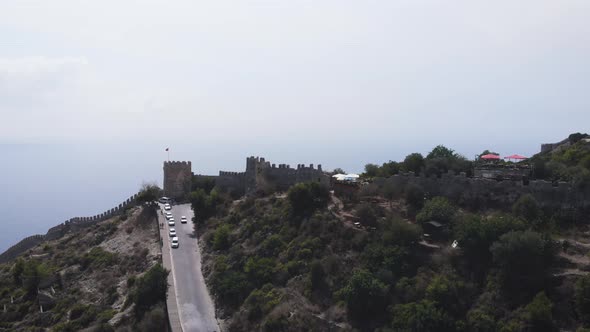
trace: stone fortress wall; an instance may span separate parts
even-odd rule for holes
[[[0,263],[8,262],[29,249],[45,241],[50,241],[60,238],[70,231],[77,231],[94,225],[100,222],[121,214],[128,208],[136,205],[136,199],[139,194],[135,194],[117,206],[97,215],[89,217],[78,217],[72,218],[60,224],[49,229],[45,235],[35,235],[25,238],[16,244],[12,246],[0,255]]]
[[[312,163],[308,167],[302,164],[297,165],[297,168],[292,168],[286,164],[272,164],[264,158],[250,156],[246,160],[246,168],[245,172],[234,172],[220,171],[218,176],[212,176],[196,175],[197,178],[210,179],[214,179],[217,187],[223,190],[237,190],[245,192],[251,192],[263,188],[271,188],[277,190],[286,190],[294,184],[304,182],[318,182],[327,186],[329,185],[329,176],[324,173],[320,164],[315,169]]]
[[[191,161],[165,161],[163,167],[164,175],[163,188],[165,196],[177,199],[182,199],[190,191],[192,178]]]
[[[542,144],[541,147],[541,153],[551,152],[552,151],[562,146],[565,147],[569,146],[570,144],[569,138],[568,138],[556,143],[550,143]]]
[[[455,175],[451,172],[440,177],[433,176],[429,177],[423,176],[415,176],[412,172],[408,173],[395,175],[389,178],[377,178],[374,183],[380,186],[388,185],[401,190],[411,183],[420,187],[431,197],[436,196],[445,196],[461,204],[484,207],[500,207],[512,206],[523,194],[530,194],[538,201],[541,206],[554,209],[571,210],[590,210],[590,189],[582,190],[567,182],[554,183],[542,180],[532,180],[528,182],[507,180],[501,181],[490,179],[465,177],[465,174]]]

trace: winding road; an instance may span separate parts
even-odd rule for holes
[[[169,291],[170,295],[174,294],[176,298],[177,310],[169,310],[169,316],[178,314],[182,331],[187,332],[219,332],[220,328],[216,319],[214,304],[208,292],[201,270],[201,257],[197,239],[193,232],[192,211],[189,204],[173,205],[171,211],[175,221],[175,226],[169,226],[162,213],[158,213],[160,223],[164,223],[164,228],[160,230],[163,238],[163,255],[169,255],[170,260],[164,258],[170,265],[173,291]],[[179,248],[171,248],[170,243],[169,231],[171,227],[175,228],[179,239]],[[185,225],[180,222],[181,216],[186,216],[188,221]],[[170,321],[174,328],[175,317],[170,317]]]

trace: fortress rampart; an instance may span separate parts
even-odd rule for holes
[[[379,178],[374,181],[379,186],[389,185],[400,190],[410,184],[421,187],[430,197],[437,196],[445,196],[461,205],[495,208],[502,208],[509,207],[517,201],[519,197],[525,194],[531,194],[543,208],[572,210],[573,209],[584,210],[590,209],[590,189],[582,190],[574,187],[574,185],[566,182],[553,183],[542,180],[533,180],[526,184],[522,181],[496,181],[491,179],[475,178],[470,178],[463,175],[445,174],[439,178],[435,176],[430,177],[422,176],[416,176],[412,173],[394,175],[389,178]]]
[[[94,225],[100,222],[121,214],[128,208],[136,205],[136,201],[138,194],[135,194],[115,207],[97,215],[89,217],[77,217],[67,220],[60,224],[49,229],[45,235],[36,235],[30,236],[22,240],[8,249],[0,255],[0,263],[4,263],[9,261],[37,245],[45,241],[50,241],[60,238],[70,231],[74,232]]]
[[[264,158],[251,156],[246,159],[246,168],[245,172],[232,172],[220,171],[216,179],[216,186],[224,190],[239,190],[245,192],[251,192],[260,189],[267,188],[275,190],[286,190],[294,184],[302,182],[319,182],[325,185],[329,185],[329,178],[323,171],[320,164],[316,169],[311,163],[308,168],[302,164],[298,164],[296,168],[292,168],[287,164],[272,164]]]

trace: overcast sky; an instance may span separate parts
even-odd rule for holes
[[[154,140],[154,131],[164,132],[169,142],[205,140],[305,144],[375,144],[373,149],[415,151],[419,147],[446,144],[467,155],[488,148],[505,153],[536,153],[540,143],[560,140],[572,132],[589,131],[590,115],[590,0],[455,1],[289,0],[248,1],[110,0],[93,1],[77,0],[2,0],[0,4],[0,116],[0,143]]]

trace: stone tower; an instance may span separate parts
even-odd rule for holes
[[[191,189],[192,176],[191,161],[169,161],[164,163],[163,169],[164,171],[164,178],[163,183],[164,195],[176,199],[182,199],[189,193]]]

